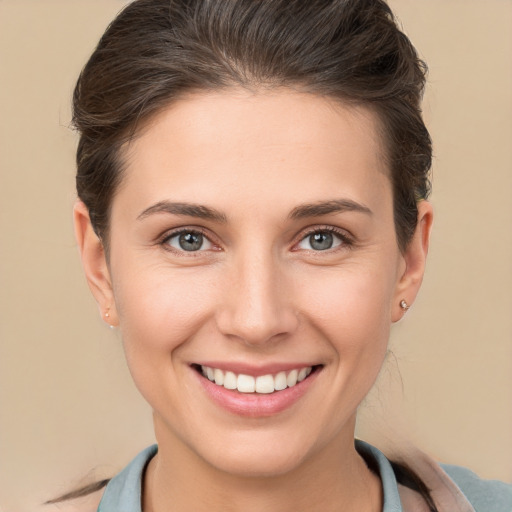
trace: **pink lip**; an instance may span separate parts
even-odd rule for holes
[[[304,363],[300,362],[296,363],[273,363],[262,365],[254,365],[237,362],[204,361],[195,364],[202,366],[219,369],[225,372],[230,371],[236,374],[241,374],[250,375],[255,377],[270,374],[274,375],[283,371],[288,372],[295,369],[299,370],[302,368],[312,367],[316,365],[316,363]]]
[[[241,393],[236,390],[228,390],[223,387],[218,385],[204,377],[194,370],[193,371],[209,398],[215,403],[226,410],[239,416],[252,417],[268,417],[283,411],[296,403],[309,389],[316,379],[321,370],[321,368],[313,373],[301,382],[290,388],[269,394],[245,393]],[[296,365],[291,369],[297,369]]]

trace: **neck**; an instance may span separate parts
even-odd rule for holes
[[[380,479],[370,471],[355,449],[352,435],[349,439],[341,438],[330,444],[290,472],[269,476],[250,476],[231,474],[214,467],[199,457],[179,442],[159,443],[159,451],[148,467],[144,479],[143,512],[183,512],[193,510],[197,512],[261,512],[294,512],[298,510],[320,512],[376,512],[382,510],[382,493]]]

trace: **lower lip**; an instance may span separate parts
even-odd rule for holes
[[[212,382],[198,373],[197,371],[193,370],[206,393],[213,402],[230,412],[240,416],[253,417],[268,417],[279,413],[289,408],[297,402],[309,389],[322,369],[318,368],[306,378],[295,386],[282,390],[267,394],[251,393],[241,393],[236,390],[229,390]]]

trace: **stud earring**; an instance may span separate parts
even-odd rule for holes
[[[401,300],[400,302],[400,306],[404,312],[406,312],[411,308],[405,300]]]
[[[104,316],[108,325],[111,330],[113,330],[115,327],[109,323],[110,313],[110,306],[104,314]]]

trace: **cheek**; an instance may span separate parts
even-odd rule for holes
[[[381,338],[387,339],[391,321],[391,311],[394,289],[394,281],[390,280],[389,274],[376,266],[374,271],[367,266],[354,265],[350,268],[332,269],[320,275],[316,274],[310,283],[304,282],[302,287],[303,302],[308,304],[307,308],[311,322],[315,324],[318,329],[328,331],[325,336],[334,342],[341,338],[348,347],[360,347],[368,343],[376,342]]]
[[[335,388],[340,390],[339,403],[351,403],[351,407],[356,408],[373,385],[385,359],[391,326],[391,310],[395,282],[389,278],[390,274],[377,265],[373,267],[369,265],[360,266],[355,265],[350,268],[334,269],[322,277],[318,276],[310,286],[304,287],[304,296],[309,304],[309,321],[321,335],[321,339],[326,340],[330,345],[333,362],[332,369],[333,377],[338,384]]]
[[[133,266],[117,266],[118,280],[113,277],[116,305],[118,312],[123,345],[127,364],[136,386],[147,402],[157,409],[161,407],[177,410],[183,406],[178,397],[168,391],[179,387],[178,383],[182,377],[183,367],[179,363],[180,349],[203,328],[208,324],[214,302],[212,295],[215,286],[207,276],[194,275],[186,271],[173,272],[168,266],[141,266],[135,271]]]
[[[203,272],[193,269],[181,269],[177,271],[164,265],[154,266],[144,268],[139,266],[136,272],[130,272],[128,268],[121,268],[118,281],[114,280],[114,288],[120,323],[120,327],[127,350],[132,350],[136,344],[139,350],[151,350],[159,353],[172,351],[181,345],[205,323],[212,313],[212,306],[214,302],[213,293],[216,288],[214,280]]]

